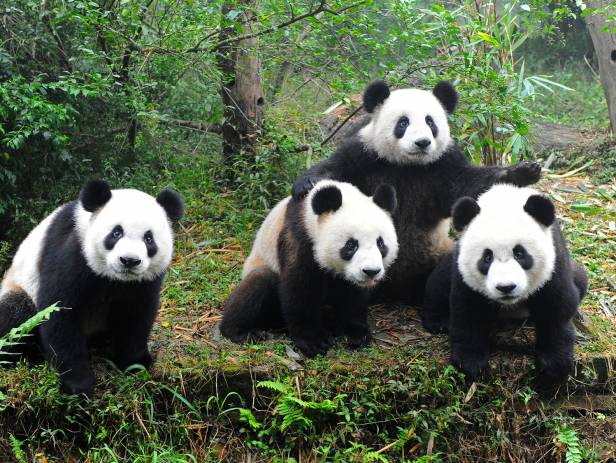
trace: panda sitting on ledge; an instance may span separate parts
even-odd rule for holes
[[[296,199],[304,196],[318,180],[325,178],[351,183],[367,195],[372,195],[380,184],[390,184],[396,189],[399,207],[393,215],[400,244],[399,257],[390,270],[388,278],[379,288],[382,298],[416,303],[421,302],[426,279],[441,257],[453,250],[453,243],[448,236],[451,209],[455,201],[462,196],[476,197],[496,183],[511,183],[522,187],[539,181],[541,168],[536,162],[525,162],[509,167],[481,167],[473,165],[466,157],[451,136],[447,114],[453,112],[457,104],[458,94],[450,83],[443,81],[437,84],[432,92],[410,88],[391,91],[384,81],[375,81],[368,86],[363,97],[364,108],[371,115],[341,145],[332,156],[315,165],[293,184],[293,195]]]
[[[461,233],[455,254],[444,257],[428,279],[425,302],[422,314],[424,327],[431,332],[449,331],[451,346],[451,363],[472,379],[488,366],[490,335],[499,318],[527,318],[534,323],[536,331],[536,375],[539,386],[552,386],[566,379],[573,370],[574,330],[572,321],[587,290],[588,282],[585,270],[570,257],[552,202],[535,190],[507,185],[497,185],[479,197],[478,201],[468,197],[459,199],[453,210],[454,227]]]
[[[64,392],[89,396],[93,393],[94,375],[89,364],[88,347],[94,339],[111,341],[112,359],[121,370],[135,363],[149,367],[152,361],[147,345],[148,337],[159,307],[160,289],[173,254],[173,237],[172,224],[183,216],[183,201],[177,193],[168,189],[161,191],[156,198],[137,190],[129,189],[111,190],[106,182],[98,180],[85,184],[78,199],[61,206],[35,227],[21,244],[2,282],[0,293],[0,337],[39,311],[55,303],[65,308],[55,313],[37,328],[35,340],[44,355],[58,370],[61,377],[61,388]]]

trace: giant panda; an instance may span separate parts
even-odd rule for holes
[[[536,374],[539,385],[552,386],[564,380],[573,368],[574,332],[572,321],[587,290],[588,282],[585,270],[570,257],[552,202],[547,197],[532,189],[506,185],[495,185],[476,200],[469,197],[459,198],[453,209],[453,225],[461,234],[455,253],[444,257],[428,279],[422,316],[424,327],[431,332],[449,331],[451,346],[451,363],[472,378],[476,377],[488,364],[490,334],[503,318],[529,318],[536,327]]]
[[[325,180],[316,184],[314,189],[302,200],[287,198],[278,203],[267,216],[258,232],[251,252],[244,265],[243,279],[225,302],[220,329],[222,334],[236,342],[243,342],[254,332],[275,327],[285,328],[297,347],[308,357],[326,353],[333,341],[323,322],[321,307],[330,303],[333,307],[333,334],[344,336],[353,348],[370,343],[371,336],[367,321],[367,309],[370,290],[386,277],[386,270],[396,258],[398,251],[398,242],[391,216],[396,207],[396,194],[391,186],[383,185],[376,188],[373,198],[366,196],[351,184]]]
[[[60,372],[62,392],[89,396],[93,393],[94,376],[89,364],[88,351],[89,342],[96,338],[110,341],[112,359],[121,370],[136,363],[149,367],[152,361],[146,342],[158,310],[161,286],[173,254],[173,224],[183,216],[183,201],[177,193],[169,189],[162,190],[156,198],[135,189],[111,189],[104,180],[88,182],[82,189],[78,199],[59,207],[31,231],[19,247],[10,267],[3,278],[0,294],[0,337],[41,310],[55,303],[65,308],[52,314],[50,318],[39,326],[36,335],[37,344],[44,355]]]
[[[451,208],[457,198],[464,196],[476,197],[496,182],[507,182],[522,186],[534,183],[540,178],[540,166],[533,162],[523,162],[511,167],[479,167],[470,163],[449,133],[448,114],[454,112],[458,99],[458,94],[450,83],[443,81],[437,84],[432,91],[408,88],[391,91],[384,81],[375,81],[368,86],[363,96],[363,106],[370,116],[355,129],[331,156],[312,167],[294,183],[292,192],[295,199],[304,196],[320,178],[328,178],[351,183],[368,195],[373,194],[377,186],[383,183],[391,184],[397,192],[399,206],[394,216],[394,220],[400,242],[400,252],[397,260],[390,270],[388,279],[379,288],[380,298],[416,303],[421,301],[426,278],[441,256],[451,251],[453,244],[448,235]]]

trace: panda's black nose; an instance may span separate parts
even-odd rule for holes
[[[133,268],[137,266],[141,263],[141,260],[139,259],[128,257],[120,257],[120,260],[123,265],[128,268]]]
[[[366,268],[362,270],[365,274],[372,278],[373,277],[380,273],[381,269],[370,269]]]
[[[507,285],[497,285],[496,288],[499,291],[504,294],[508,294],[510,293],[515,289],[517,285],[515,284],[511,284]]]
[[[424,149],[428,147],[431,143],[431,140],[430,140],[426,138],[425,138],[415,141],[415,143],[419,148]]]

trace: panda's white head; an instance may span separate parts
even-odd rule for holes
[[[378,156],[396,164],[417,164],[424,165],[438,160],[453,142],[450,132],[447,114],[454,112],[458,99],[458,95],[453,86],[447,81],[440,81],[431,92],[412,88],[391,91],[384,81],[375,81],[366,88],[363,98],[364,107],[367,112],[372,114],[370,122],[360,130],[359,136],[366,147],[376,152]]]
[[[465,283],[473,289],[490,299],[503,304],[514,304],[525,300],[550,280],[555,266],[556,253],[551,229],[555,220],[555,208],[549,199],[533,189],[501,184],[493,186],[476,201],[468,197],[460,198],[454,206],[452,214],[455,229],[462,232],[458,245],[457,266]]]
[[[111,190],[106,182],[99,180],[88,183],[82,188],[76,212],[76,226],[83,253],[88,265],[97,275],[119,281],[150,281],[165,273],[170,264],[173,251],[173,236],[172,223],[179,221],[183,214],[183,203],[181,197],[175,192],[169,189],[162,190],[156,199],[142,191],[131,189]]]
[[[307,232],[313,244],[313,255],[320,266],[361,287],[371,287],[384,278],[387,269],[396,258],[398,251],[397,237],[391,216],[397,205],[395,189],[388,185],[381,185],[372,197],[368,197],[351,184],[328,180],[324,180],[317,183],[305,200],[304,220]]]

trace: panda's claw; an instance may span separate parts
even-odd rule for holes
[[[574,369],[574,361],[572,355],[562,355],[542,353],[538,353],[535,362],[535,372],[536,370],[535,383],[539,389],[548,389],[553,388],[565,382]]]
[[[540,180],[541,174],[541,165],[534,161],[522,161],[513,167],[513,171],[512,171],[514,183],[519,186],[525,186],[530,185],[536,183]]]
[[[311,191],[314,186],[314,184],[310,178],[306,176],[298,178],[294,183],[292,187],[292,195],[295,200],[301,199],[307,195]]]
[[[295,338],[294,340],[295,344],[302,353],[307,357],[312,358],[318,355],[326,355],[328,351],[332,344],[332,340],[326,336],[314,335],[315,336],[307,337]]]
[[[427,315],[424,312],[422,315],[422,324],[425,330],[432,334],[444,334],[448,333],[448,319],[437,316]]]
[[[468,380],[474,380],[480,376],[488,367],[489,354],[485,352],[473,351],[466,349],[457,348],[453,345],[450,361],[451,364],[464,374]]]

